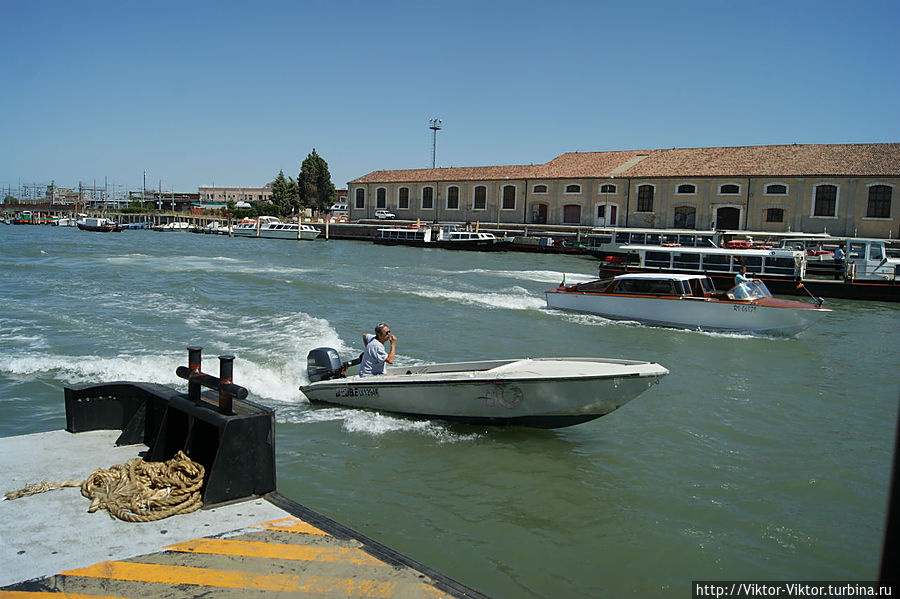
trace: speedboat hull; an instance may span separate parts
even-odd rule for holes
[[[635,361],[592,358],[542,358],[442,364],[407,367],[389,367],[383,375],[364,377],[353,376],[313,382],[300,388],[311,402],[320,402],[355,408],[365,408],[405,415],[479,424],[508,424],[548,428],[569,426],[599,418],[621,407],[656,383],[669,371],[655,363]]]

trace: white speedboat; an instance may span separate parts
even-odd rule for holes
[[[261,216],[257,219],[251,219],[247,218],[243,219],[233,227],[232,234],[237,237],[259,237],[259,228],[274,223],[281,223],[277,217],[269,216]]]
[[[669,371],[656,363],[617,359],[589,358],[530,358],[435,364],[414,366],[388,366],[383,375],[362,377],[345,375],[354,362],[342,363],[336,351],[330,348],[317,348],[310,352],[307,359],[309,383],[299,388],[309,400],[355,408],[365,408],[411,416],[481,424],[508,424],[548,428],[569,426],[599,418],[621,407],[656,383]]]
[[[289,239],[295,240],[299,239],[306,240],[312,240],[319,236],[320,231],[312,225],[301,223],[284,223],[279,221],[277,222],[270,222],[261,224],[259,228],[259,237],[264,238]]]
[[[573,285],[562,285],[546,292],[547,306],[551,308],[591,313],[614,319],[634,320],[645,323],[693,329],[741,331],[772,334],[793,334],[810,326],[832,310],[821,307],[821,297],[816,304],[773,298],[763,282],[755,280],[735,286],[725,293],[716,293],[712,282],[708,276],[664,273],[627,274]]]

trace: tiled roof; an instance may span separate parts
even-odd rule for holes
[[[565,153],[545,164],[527,166],[523,165],[375,171],[355,180],[350,183],[378,183],[464,181],[518,179],[570,179],[594,177],[640,178],[696,177],[861,176],[900,176],[900,143],[874,143],[870,144],[817,144],[671,149]]]

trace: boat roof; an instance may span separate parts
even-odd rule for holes
[[[737,254],[749,256],[763,256],[803,254],[803,252],[798,250],[772,249],[717,248],[709,248],[684,246],[680,246],[634,245],[629,244],[620,246],[621,250],[643,250],[659,252],[695,253],[732,255]]]
[[[682,281],[686,280],[703,279],[708,278],[708,276],[704,274],[691,274],[669,273],[628,273],[626,274],[618,275],[612,278],[617,280],[628,279],[655,280],[677,280]]]

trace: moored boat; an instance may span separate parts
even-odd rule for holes
[[[330,348],[317,348],[310,352],[307,359],[309,383],[299,388],[310,400],[355,408],[366,408],[410,416],[480,424],[508,424],[547,428],[570,426],[599,418],[621,407],[656,383],[669,371],[656,363],[618,359],[590,358],[530,358],[448,363],[413,366],[387,366],[383,375],[362,377],[345,375],[352,362],[342,363],[336,351]]]
[[[812,325],[832,310],[821,307],[821,299],[816,304],[774,298],[760,279],[742,283],[723,293],[717,293],[710,278],[704,275],[656,273],[618,275],[611,278],[570,285],[562,285],[546,292],[546,301],[549,308],[591,313],[614,319],[631,320],[650,324],[692,329],[738,331],[769,334],[792,335]]]
[[[263,238],[286,239],[296,240],[299,239],[306,240],[310,240],[314,239],[320,235],[320,231],[312,225],[301,223],[286,223],[278,221],[276,222],[269,222],[261,224],[258,231],[258,237]]]
[[[100,217],[86,217],[76,222],[76,226],[82,230],[98,232],[119,232],[123,230],[117,223],[106,218]]]
[[[491,233],[465,230],[457,225],[429,226],[414,225],[407,227],[397,227],[381,228],[373,240],[376,244],[389,245],[406,245],[418,247],[436,247],[445,249],[494,251],[507,249],[507,243]]]

